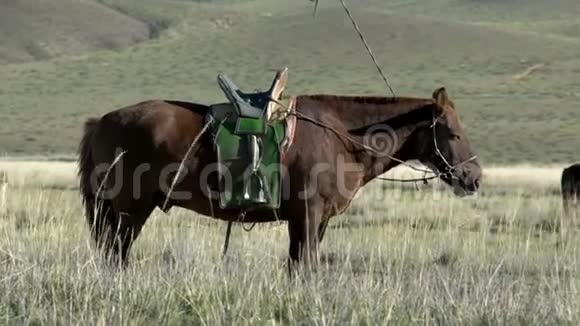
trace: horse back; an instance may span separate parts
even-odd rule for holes
[[[188,147],[203,128],[204,120],[208,107],[202,104],[174,101],[150,100],[113,111],[106,114],[100,119],[97,133],[102,143],[115,146],[127,151],[137,152],[139,154],[154,153],[159,156],[180,160],[187,151]]]

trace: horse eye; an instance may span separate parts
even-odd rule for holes
[[[454,140],[459,140],[461,139],[460,135],[456,134],[451,134],[451,138]]]

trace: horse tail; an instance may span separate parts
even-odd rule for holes
[[[79,156],[78,161],[79,170],[78,173],[80,181],[80,190],[87,220],[91,225],[94,218],[96,199],[91,184],[91,176],[95,168],[95,164],[92,153],[92,139],[99,121],[100,120],[92,118],[86,121],[84,127],[84,133],[79,146],[78,152]]]
[[[94,136],[100,120],[93,118],[86,121],[84,128],[84,133],[80,143],[78,152],[79,156],[78,163],[79,167],[80,191],[85,211],[85,216],[89,225],[92,234],[97,244],[102,244],[101,242],[107,239],[101,239],[110,223],[109,222],[114,216],[110,199],[102,199],[97,201],[96,194],[97,190],[92,183],[92,178],[95,171],[96,164],[93,157]]]

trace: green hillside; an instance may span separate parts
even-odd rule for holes
[[[237,2],[219,2],[109,0],[103,5],[84,1],[84,6],[102,6],[123,17],[148,31],[155,30],[156,37],[129,47],[114,46],[115,51],[102,50],[79,56],[70,56],[77,52],[63,53],[54,60],[0,65],[0,152],[10,155],[72,154],[79,140],[82,123],[87,117],[99,115],[115,108],[150,98],[170,98],[204,102],[224,100],[215,82],[215,75],[223,70],[248,89],[267,86],[276,68],[286,66],[290,68],[290,93],[387,94],[338,1],[321,0],[317,18],[312,18],[312,4],[307,1],[260,0]],[[486,1],[480,0],[384,1],[348,1],[379,60],[388,73],[399,95],[429,96],[434,88],[445,84],[455,100],[477,150],[486,163],[528,162],[548,163],[573,161],[580,156],[580,136],[577,125],[580,113],[580,3],[570,0],[541,1],[537,0]],[[107,31],[114,19],[101,18],[99,26],[89,27],[83,32]],[[0,53],[18,51],[18,47],[2,42]],[[522,74],[535,64],[541,67],[528,75]],[[27,30],[26,25],[15,24],[10,28]],[[70,0],[53,0],[55,7]],[[1,22],[0,36],[5,30]]]

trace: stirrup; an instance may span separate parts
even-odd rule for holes
[[[243,196],[244,200],[249,201],[253,203],[260,204],[264,204],[268,202],[267,186],[263,179],[263,177],[257,173],[252,173],[248,179],[246,184],[244,187],[244,192]],[[258,197],[253,197],[253,192],[254,186],[253,188],[254,182],[253,184],[252,180],[256,179],[259,185],[258,190]]]

